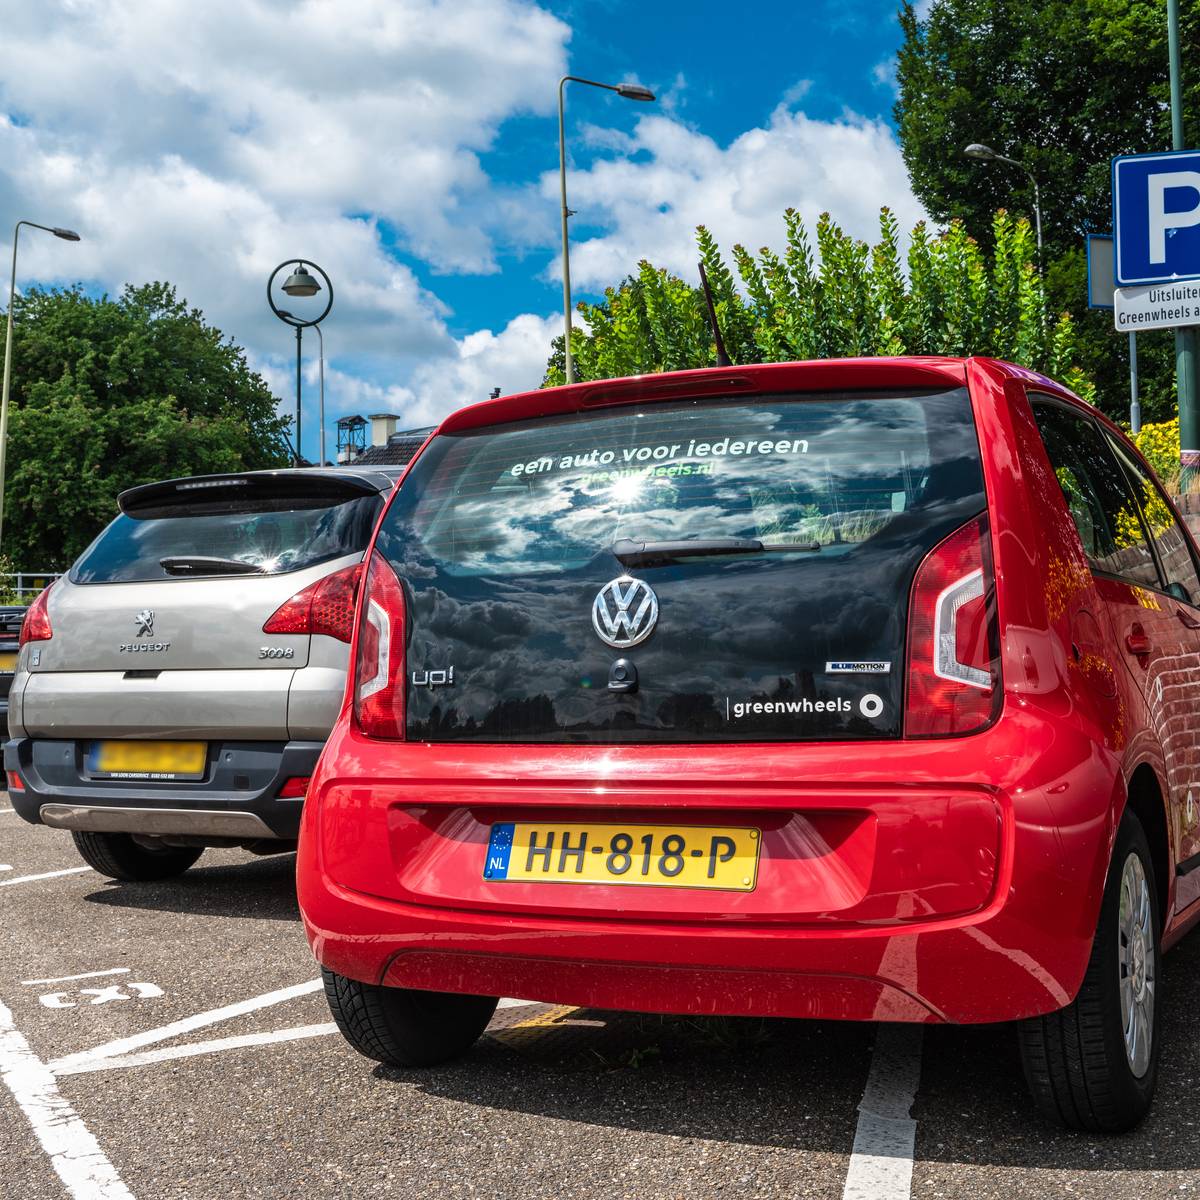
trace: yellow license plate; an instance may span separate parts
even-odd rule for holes
[[[169,779],[198,779],[203,777],[207,753],[207,744],[202,742],[138,741],[102,741],[92,743],[88,756],[89,773],[113,777]]]
[[[17,652],[0,652],[0,672],[13,672],[16,666]]]
[[[491,881],[624,884],[649,886],[750,891],[756,886],[761,835],[755,828],[678,825],[597,824],[504,822],[493,824],[484,864],[484,879]]]

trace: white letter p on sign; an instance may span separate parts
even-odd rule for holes
[[[1153,263],[1164,263],[1166,259],[1166,230],[1183,228],[1200,224],[1200,171],[1179,171],[1170,173],[1150,174],[1147,180],[1148,197],[1149,261]],[[1180,211],[1165,212],[1165,194],[1171,188],[1191,188],[1196,195],[1192,208]]]

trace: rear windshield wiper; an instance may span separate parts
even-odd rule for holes
[[[193,555],[163,557],[158,563],[169,575],[234,575],[262,573],[261,566],[238,559]]]
[[[795,552],[817,552],[822,548],[819,542],[767,543],[757,539],[732,537],[714,537],[678,540],[636,541],[625,538],[619,539],[609,547],[609,552],[625,565],[649,565],[653,563],[675,561],[683,558],[760,553]]]

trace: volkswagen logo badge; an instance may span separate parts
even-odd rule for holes
[[[628,576],[621,576],[605,585],[597,594],[592,608],[592,621],[595,631],[602,641],[613,648],[626,649],[639,644],[648,638],[655,628],[658,616],[658,602],[655,594],[648,584]]]

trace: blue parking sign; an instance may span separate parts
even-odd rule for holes
[[[1115,243],[1115,280],[1117,288],[1200,278],[1200,150],[1117,157],[1112,160],[1113,223]]]

